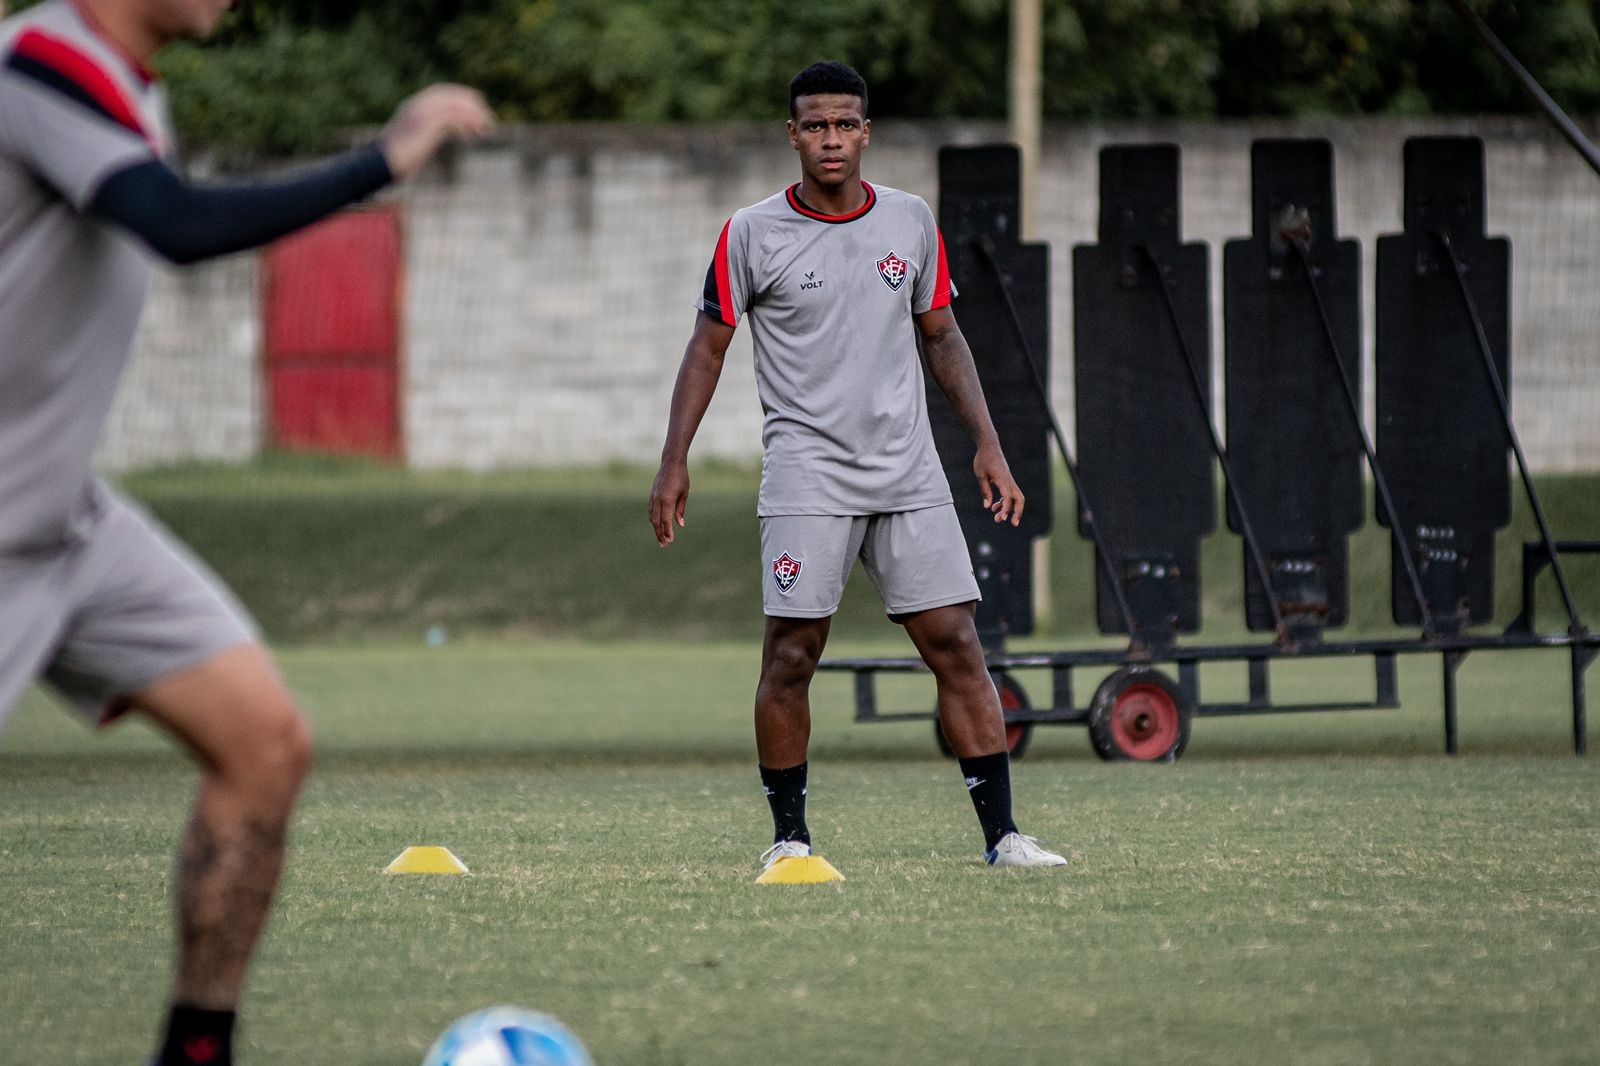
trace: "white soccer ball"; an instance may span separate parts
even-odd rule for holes
[[[501,1006],[478,1011],[455,1022],[436,1041],[423,1062],[423,1066],[593,1066],[593,1061],[579,1039],[557,1020],[547,1015],[515,1007]]]

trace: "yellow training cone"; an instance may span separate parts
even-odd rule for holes
[[[844,876],[823,857],[813,856],[780,858],[757,878],[756,883],[761,885],[784,884],[808,884],[844,881]]]
[[[390,874],[467,874],[469,869],[447,848],[436,846],[409,846],[386,867],[384,872]]]

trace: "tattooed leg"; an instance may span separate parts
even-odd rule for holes
[[[203,786],[184,840],[178,868],[176,893],[179,946],[173,1001],[214,1009],[230,1009],[237,1004],[252,951],[266,920],[283,863],[287,831],[285,820],[251,818],[229,825],[213,811],[209,794],[215,791],[210,782]]]
[[[160,683],[138,697],[137,707],[186,745],[203,766],[203,776],[178,861],[176,894],[179,948],[172,1002],[210,1010],[232,1010],[237,1004],[252,953],[266,920],[283,864],[289,818],[309,761],[309,730],[263,650],[248,644],[225,652],[199,667]]]

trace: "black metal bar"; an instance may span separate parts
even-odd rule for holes
[[[875,688],[875,673],[870,670],[858,670],[854,673],[854,683],[857,712],[856,721],[870,721],[878,718]]]
[[[1443,694],[1446,753],[1453,756],[1458,752],[1458,717],[1456,672],[1468,653],[1457,649],[1443,652],[1442,658],[1443,668]]]
[[[1136,654],[1126,649],[1104,648],[1057,652],[1015,652],[990,656],[987,661],[991,669],[1050,668],[1060,666],[1121,666],[1133,663],[1178,663],[1181,669],[1197,669],[1200,662],[1240,661],[1255,658],[1315,659],[1392,655],[1431,654],[1449,651],[1556,649],[1576,646],[1600,650],[1600,634],[1442,635],[1429,641],[1406,638],[1386,638],[1284,645],[1270,644],[1192,645],[1157,654]],[[928,672],[928,666],[918,657],[825,660],[819,664],[820,669],[889,672]]]
[[[1400,704],[1398,692],[1395,655],[1391,653],[1375,653],[1373,657],[1375,676],[1375,689],[1374,706],[1381,708],[1398,708]]]
[[[1379,463],[1375,449],[1363,424],[1360,400],[1343,362],[1319,286],[1315,280],[1307,241],[1301,236],[1292,241],[1309,284],[1322,326],[1328,351],[1337,371],[1346,400],[1347,407],[1373,476],[1375,488],[1389,526],[1396,534],[1394,541],[1400,551],[1403,567],[1419,610],[1425,636],[1432,631],[1432,619],[1416,565],[1405,535],[1405,530],[1396,511],[1386,478]]]
[[[1524,542],[1522,560],[1522,606],[1519,614],[1506,626],[1505,634],[1531,634],[1536,629],[1536,591],[1537,577],[1550,562],[1549,552],[1541,542]],[[1557,541],[1554,546],[1558,552],[1569,554],[1589,554],[1600,553],[1600,541]]]
[[[1494,56],[1517,83],[1520,89],[1536,103],[1572,146],[1596,173],[1600,175],[1600,151],[1584,134],[1573,121],[1483,21],[1463,0],[1445,0],[1456,15]]]
[[[1502,419],[1502,424],[1514,454],[1526,494],[1540,530],[1541,539],[1550,555],[1550,564],[1569,616],[1569,632],[1575,634],[1586,632],[1567,581],[1543,507],[1532,480],[1524,452],[1514,425],[1510,404],[1494,360],[1494,356],[1479,314],[1448,233],[1441,229],[1435,229],[1432,234],[1445,250],[1476,336],[1478,346]]]
[[[1187,340],[1184,336],[1164,265],[1147,244],[1139,244],[1139,248],[1155,269],[1169,318],[1181,349],[1182,355],[1195,396],[1224,476],[1225,489],[1234,504],[1240,520],[1240,528],[1273,617],[1279,641],[1288,642],[1288,628],[1267,567],[1245,506],[1235,486],[1225,448],[1210,414],[1209,394],[1206,383],[1202,381]]]
[[[1571,651],[1571,668],[1574,750],[1577,755],[1584,756],[1587,752],[1586,699],[1586,684],[1585,677],[1588,666],[1600,655],[1600,650],[1592,646],[1573,644]]]
[[[1260,706],[1269,705],[1271,701],[1267,661],[1263,658],[1252,658],[1247,661],[1249,698],[1248,702],[1252,705]]]
[[[1198,705],[1194,713],[1198,717],[1245,717],[1284,713],[1319,713],[1392,709],[1393,707],[1371,701],[1349,701],[1305,704],[1281,704],[1225,703]]]
[[[1075,705],[1073,687],[1072,670],[1071,666],[1056,666],[1051,669],[1052,681],[1052,709],[1073,709]]]
[[[1092,507],[1085,493],[1080,475],[1051,402],[1047,383],[1030,345],[1009,290],[1006,277],[994,253],[994,242],[990,236],[986,235],[973,242],[995,275],[1006,311],[1019,347],[1028,366],[1037,397],[1045,413],[1060,455],[1075,490],[1080,514],[1104,566],[1131,643],[1142,644],[1126,594],[1121,573],[1102,540]]]
[[[1184,660],[1179,662],[1179,678],[1180,686],[1190,698],[1193,704],[1198,707],[1202,703],[1199,667],[1197,660]]]

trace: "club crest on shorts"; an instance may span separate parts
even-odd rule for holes
[[[775,583],[780,593],[788,594],[797,582],[803,566],[802,561],[794,558],[786,551],[772,562],[772,572]]]
[[[891,290],[898,292],[902,286],[907,276],[909,268],[909,263],[891,250],[886,256],[878,261],[876,265],[881,277]]]

